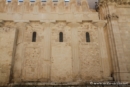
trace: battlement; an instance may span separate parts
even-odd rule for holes
[[[78,0],[71,0],[68,2],[67,2],[63,0],[56,1],[48,0],[45,1],[37,0],[31,2],[30,0],[24,0],[19,2],[18,0],[12,0],[9,2],[8,2],[5,0],[0,0],[0,20],[18,21],[16,22],[20,21],[18,20],[23,21],[23,19],[25,23],[26,19],[28,21],[32,20],[35,21],[39,20],[43,22],[50,20],[56,21],[57,20],[64,20],[70,22],[70,21],[79,22],[86,20],[99,20],[98,13],[94,10],[89,9],[88,3],[87,0],[82,0],[76,1]]]
[[[61,0],[57,1],[59,0],[32,0],[34,1],[28,0],[20,0],[22,1],[14,0],[8,1],[4,0],[0,0],[0,13],[25,13],[35,12],[39,13],[52,12],[90,12],[89,6],[88,5],[87,0],[82,0],[76,1],[78,0],[73,0],[67,1]]]

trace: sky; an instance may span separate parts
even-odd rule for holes
[[[98,0],[87,0],[90,8],[94,9],[95,7],[95,2],[98,2]],[[8,0],[6,1],[10,1],[12,0]],[[32,0],[30,1],[34,1],[36,0]],[[71,0],[67,0],[65,1],[69,1]],[[23,1],[21,0],[20,0],[18,1]]]

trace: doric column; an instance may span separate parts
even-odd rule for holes
[[[46,66],[45,64],[46,69],[44,71],[46,72],[47,76],[46,77],[49,82],[51,79],[51,23],[49,22],[41,24],[44,26],[44,46],[43,44],[44,48],[44,61],[46,61]]]
[[[108,51],[107,46],[107,44],[105,40],[106,38],[105,39],[104,28],[105,24],[106,26],[106,21],[95,21],[97,22],[93,22],[93,26],[94,24],[97,28],[98,27],[99,38],[100,46],[101,57],[102,63],[103,79],[108,79],[106,80],[110,79],[107,77],[110,77],[111,72],[110,71],[110,65],[109,56],[107,55],[109,55],[107,51]]]
[[[79,81],[79,77],[80,73],[79,75],[80,67],[79,62],[80,64],[79,57],[79,43],[77,37],[78,39],[78,27],[81,25],[78,23],[70,23],[69,26],[71,27],[72,37],[72,42],[71,40],[72,48],[72,58],[73,56],[72,61],[73,71],[72,69],[73,73],[73,80],[77,81],[78,79]]]

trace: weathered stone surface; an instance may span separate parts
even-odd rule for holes
[[[15,46],[16,34],[16,30],[15,28],[3,27],[1,28],[0,29],[0,87],[1,85],[5,85],[10,82],[8,81],[12,78],[10,78],[11,74],[10,76],[11,71],[13,58],[14,57],[14,53],[15,49],[14,51]]]
[[[100,2],[102,2],[100,9],[100,14],[102,19],[107,19],[108,21],[108,27],[107,25],[109,41],[111,53],[111,56],[113,64],[113,69],[114,73],[113,74],[116,81],[120,81],[124,82],[125,81],[130,82],[129,74],[130,74],[129,70],[130,58],[129,60],[130,56],[129,54],[130,52],[130,45],[128,44],[130,41],[129,36],[130,38],[130,34],[129,30],[130,26],[129,27],[130,23],[130,16],[129,18],[130,14],[130,8],[129,4],[130,2],[129,0],[125,0],[121,1],[123,0],[118,1],[114,0],[113,1],[111,0],[105,0]]]
[[[41,0],[36,0],[36,2],[30,2],[29,0],[25,0],[22,2],[18,2],[18,0],[12,0],[11,2],[7,2],[3,0],[0,0],[0,85],[2,84],[6,85],[8,83],[27,83],[34,84],[40,82],[39,84],[49,84],[62,83],[69,84],[67,83],[77,84],[85,82],[94,81],[113,81],[111,80],[120,81],[130,81],[130,45],[129,46],[130,40],[130,10],[129,1],[125,2],[117,2],[117,0],[106,0],[102,1],[99,5],[99,13],[94,10],[93,11],[90,9],[86,0],[80,0],[80,2],[76,2],[76,0],[72,0],[69,2],[64,2],[64,0],[61,0],[57,2],[52,2],[52,0],[47,0],[47,2],[41,2]],[[16,30],[18,31],[16,35]]]

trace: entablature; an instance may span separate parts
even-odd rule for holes
[[[100,27],[104,27],[107,22],[106,20],[85,20],[75,21],[61,20],[0,20],[0,24],[2,24],[3,26],[4,22],[8,22],[13,23],[14,26],[16,22],[17,23],[28,23],[26,24],[35,23],[40,23],[51,24],[55,23],[53,24],[58,23],[66,23],[72,25],[74,26],[72,27],[75,27],[79,25],[80,24],[86,23],[90,23],[97,27],[102,28]],[[2,27],[1,25],[0,27]]]
[[[39,20],[43,21],[48,20],[60,20],[75,21],[90,20],[99,20],[99,17],[97,12],[85,12],[87,13],[83,12],[85,13],[61,13],[63,14],[59,13],[47,13],[41,14],[43,13],[39,14],[30,14],[32,13],[28,14],[27,13],[23,14],[13,13],[6,14],[8,13],[0,13],[0,19],[3,20],[14,20],[18,21],[27,20]]]

